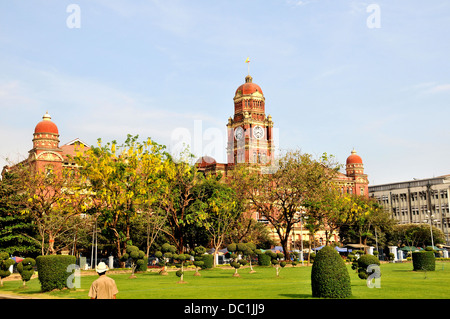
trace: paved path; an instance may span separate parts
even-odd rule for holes
[[[38,298],[30,297],[26,296],[22,296],[11,294],[0,294],[0,299],[40,299]]]

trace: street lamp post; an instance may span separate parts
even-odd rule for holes
[[[301,249],[300,253],[302,265],[303,266],[304,259],[303,256],[303,239],[302,241],[303,235],[303,231],[302,229],[303,219],[301,215],[300,222],[301,220],[300,226],[301,230],[300,233]]]
[[[433,250],[434,248],[433,232],[432,230],[432,220],[434,217],[435,216],[430,214],[430,210],[427,211],[427,213],[429,214],[424,216],[428,219],[425,220],[426,223],[429,219],[430,227],[431,239],[432,245]]]
[[[303,255],[303,230],[302,226],[303,222],[303,212],[297,212],[298,216],[299,214],[300,228],[300,238],[301,246],[299,255],[299,259],[301,259],[302,267],[303,265],[304,260]]]

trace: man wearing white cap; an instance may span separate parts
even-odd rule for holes
[[[107,267],[104,262],[101,262],[97,265],[96,270],[99,276],[99,278],[94,281],[90,287],[89,296],[92,299],[116,299],[116,295],[118,292],[118,290],[114,280],[111,278],[106,276]]]

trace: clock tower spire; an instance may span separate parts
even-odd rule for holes
[[[262,165],[270,165],[273,161],[274,148],[273,133],[273,124],[271,115],[266,116],[265,111],[265,98],[259,85],[253,83],[253,79],[249,74],[245,78],[245,83],[238,87],[233,98],[234,102],[234,116],[229,118],[227,126],[228,136],[227,152],[228,164],[248,163]]]

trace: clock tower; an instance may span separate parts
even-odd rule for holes
[[[251,76],[247,75],[245,78],[245,83],[239,86],[236,91],[234,98],[234,116],[228,119],[227,130],[228,134],[227,153],[228,164],[248,163],[260,165],[270,165],[273,161],[274,150],[273,129],[273,122],[270,115],[265,116],[265,98],[259,85],[255,84]]]

